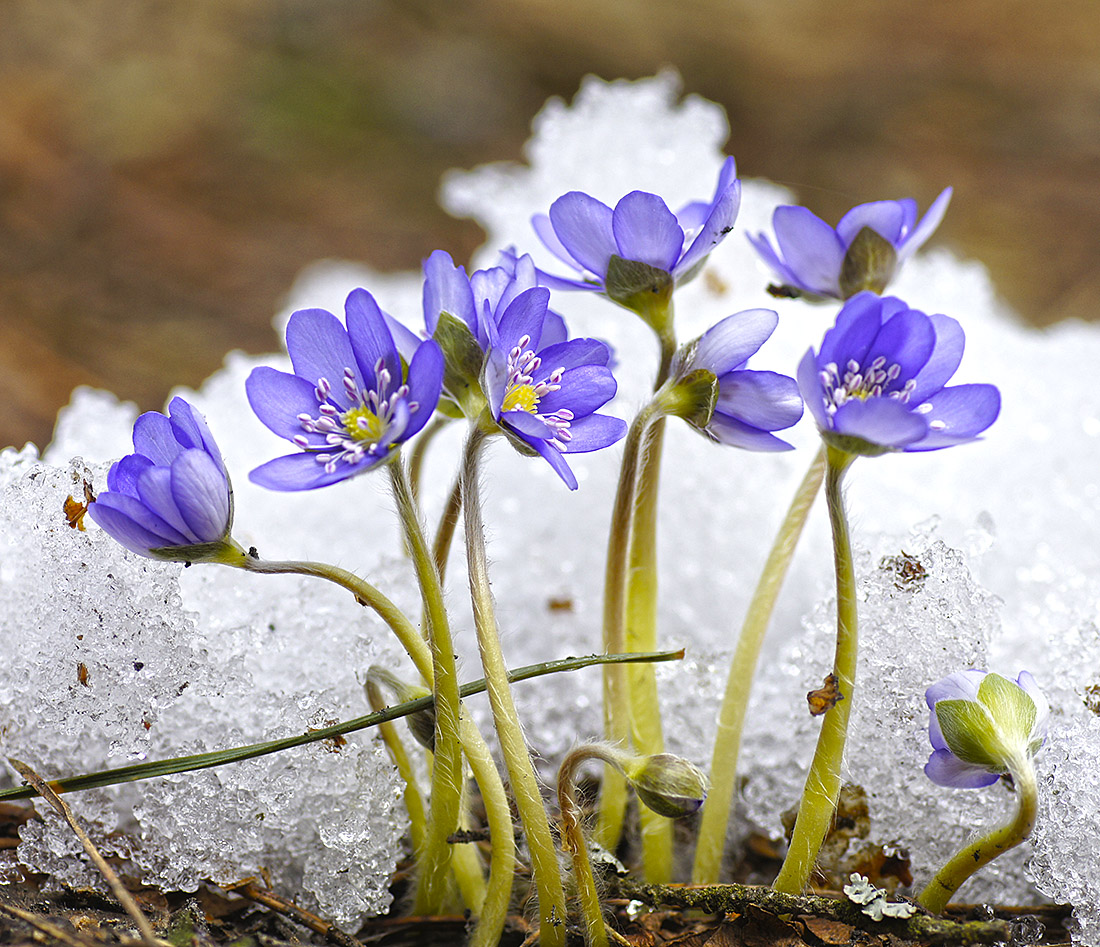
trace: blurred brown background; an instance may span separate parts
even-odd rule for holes
[[[787,182],[817,212],[831,221],[856,201],[913,195],[923,207],[949,182],[957,192],[939,239],[991,266],[999,289],[1026,318],[1039,324],[1100,313],[1100,4],[1093,0],[834,0],[185,0],[0,0],[0,444],[48,441],[56,410],[79,382],[105,386],[147,408],[160,408],[169,386],[200,382],[233,346],[260,353],[276,347],[269,320],[301,265],[323,256],[359,259],[383,269],[408,269],[438,245],[464,260],[482,238],[474,225],[449,219],[434,203],[438,176],[448,167],[519,157],[530,119],[549,94],[572,97],[582,75],[641,77],[669,64],[681,70],[686,88],[724,104],[733,130],[728,147],[744,174]]]

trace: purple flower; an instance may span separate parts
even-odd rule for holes
[[[461,265],[456,266],[448,253],[436,249],[424,263],[423,308],[425,324],[429,337],[435,334],[441,314],[446,312],[463,322],[484,352],[490,345],[489,324],[498,325],[512,304],[525,305],[533,298],[549,300],[548,289],[538,287],[538,274],[529,255],[518,256],[512,251],[503,252],[500,265],[476,271],[469,275]],[[566,340],[566,327],[561,316],[548,309],[543,331],[545,343]]]
[[[177,397],[170,402],[168,416],[155,412],[143,413],[135,423],[133,437],[135,452],[114,463],[108,474],[108,490],[100,494],[88,509],[96,523],[126,548],[145,557],[191,561],[217,558],[217,553],[226,546],[232,523],[232,492],[223,459],[202,415],[184,399]]]
[[[926,774],[936,784],[958,788],[977,788],[994,783],[1023,759],[1034,755],[1045,741],[1049,720],[1049,705],[1031,673],[1023,670],[1014,682],[995,674],[973,669],[953,674],[930,686],[926,692],[926,702],[930,710],[929,737],[933,750],[925,769]]]
[[[964,347],[964,333],[957,321],[941,314],[928,316],[893,297],[881,298],[867,291],[850,299],[840,311],[835,326],[826,332],[819,353],[809,350],[800,363],[797,376],[802,395],[827,443],[852,454],[874,455],[892,451],[922,451],[939,449],[971,441],[992,424],[1000,410],[1000,392],[989,383],[944,387],[960,363]]]
[[[245,383],[249,402],[259,419],[275,433],[291,441],[300,451],[274,459],[250,472],[251,481],[271,489],[291,491],[322,487],[371,469],[391,458],[399,445],[422,429],[436,408],[442,384],[443,361],[439,346],[433,341],[416,342],[405,369],[387,320],[368,291],[356,289],[346,298],[346,327],[330,312],[318,308],[296,311],[287,326],[287,346],[294,370],[292,374],[265,367],[254,369]]]
[[[498,324],[486,321],[489,343],[482,378],[489,414],[518,447],[542,455],[572,490],[579,486],[565,459],[565,454],[587,452],[607,447],[622,438],[627,427],[622,420],[595,413],[615,395],[617,385],[607,364],[610,354],[607,345],[593,339],[558,340],[556,332],[546,333],[548,292],[544,289],[522,292],[504,312]],[[544,335],[552,336],[548,344]]]
[[[795,379],[774,372],[750,370],[745,367],[748,360],[772,334],[778,322],[777,313],[766,309],[754,309],[740,312],[723,319],[696,340],[680,349],[673,370],[673,385],[694,371],[705,370],[716,376],[718,387],[713,413],[702,428],[688,414],[687,420],[708,437],[723,444],[759,451],[778,451],[792,449],[791,445],[768,432],[789,428],[802,417],[803,403]]]
[[[539,271],[540,282],[552,288],[597,290],[622,303],[629,292],[608,273],[615,260],[652,268],[674,284],[684,283],[695,275],[711,251],[732,228],[740,206],[740,186],[733,157],[725,160],[711,202],[692,202],[674,214],[658,195],[636,190],[622,198],[613,209],[585,193],[572,191],[554,201],[548,215],[535,215],[531,221],[542,243],[562,262],[577,272],[578,278],[559,277]]]
[[[749,235],[750,242],[783,282],[782,290],[814,296],[845,299],[866,288],[881,293],[899,267],[929,238],[941,221],[951,197],[952,189],[948,188],[941,193],[918,224],[916,203],[911,199],[861,204],[848,211],[834,229],[804,207],[788,205],[777,207],[772,217],[777,249],[773,247],[765,234]]]

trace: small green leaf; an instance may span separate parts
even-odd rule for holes
[[[609,262],[605,285],[607,297],[638,314],[654,329],[659,332],[665,330],[670,298],[674,285],[671,273],[641,262],[628,260],[613,254]]]
[[[703,430],[710,423],[718,400],[719,388],[718,377],[709,369],[696,369],[679,378],[668,387],[661,400],[662,408],[666,414],[682,418],[694,427]]]

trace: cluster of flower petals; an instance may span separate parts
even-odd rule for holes
[[[232,497],[228,474],[220,452],[202,415],[184,399],[177,397],[170,402],[168,416],[154,411],[142,414],[134,424],[133,439],[135,452],[114,463],[108,474],[108,490],[100,494],[90,506],[89,513],[93,520],[123,546],[138,554],[158,558],[175,558],[170,551],[222,541],[229,535],[232,522]]]
[[[443,357],[435,341],[417,341],[405,369],[388,320],[370,294],[361,288],[348,295],[345,306],[346,325],[325,309],[305,309],[293,313],[287,327],[287,347],[294,371],[289,373],[266,367],[255,368],[246,382],[247,399],[260,420],[275,433],[293,443],[297,450],[252,470],[250,480],[271,489],[291,491],[319,488],[374,468],[391,457],[398,446],[421,430],[433,414],[442,389]]]
[[[722,320],[683,350],[686,356],[678,360],[673,373],[680,376],[704,368],[717,376],[719,388],[714,412],[704,432],[719,443],[756,451],[778,451],[792,449],[792,445],[770,433],[792,427],[803,415],[803,403],[796,381],[791,377],[774,372],[748,369],[746,363],[771,335],[778,322],[778,315],[769,309],[751,309],[734,314]]]
[[[850,209],[834,228],[802,206],[782,205],[773,212],[775,248],[765,234],[748,235],[749,240],[760,255],[776,274],[784,286],[821,297],[844,298],[848,295],[841,284],[842,268],[850,247],[864,228],[869,228],[891,245],[896,255],[895,270],[924,244],[941,222],[953,192],[949,186],[936,199],[918,223],[916,202],[911,199],[865,203]]]
[[[825,440],[853,454],[877,454],[889,451],[920,451],[935,450],[971,441],[992,424],[1001,409],[998,388],[989,384],[969,384],[945,387],[962,360],[965,334],[957,321],[942,314],[929,315],[910,308],[901,300],[864,291],[848,301],[841,310],[833,327],[826,332],[818,353],[810,349],[800,363],[797,376],[802,395]]]
[[[584,192],[572,191],[555,200],[548,214],[536,214],[531,220],[537,235],[550,252],[578,275],[574,277],[563,277],[538,271],[541,283],[552,288],[603,290],[612,256],[647,265],[669,274],[675,283],[682,283],[694,276],[709,254],[732,228],[740,206],[740,185],[732,156],[722,165],[714,195],[709,202],[693,201],[674,214],[657,194],[636,190],[624,196],[613,209]]]

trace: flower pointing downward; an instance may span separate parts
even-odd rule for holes
[[[928,688],[925,699],[930,710],[929,737],[934,751],[925,767],[926,776],[939,785],[961,788],[977,788],[991,784],[1016,769],[1037,752],[1046,738],[1049,716],[1048,704],[1031,673],[1023,670],[1014,682],[997,674],[972,669],[950,675]]]
[[[947,187],[938,197],[918,224],[916,202],[910,199],[861,204],[847,211],[835,229],[802,206],[787,205],[776,208],[773,217],[776,248],[764,234],[748,235],[752,245],[783,283],[776,294],[846,299],[863,290],[881,293],[904,262],[924,244],[942,220],[953,190]]]

